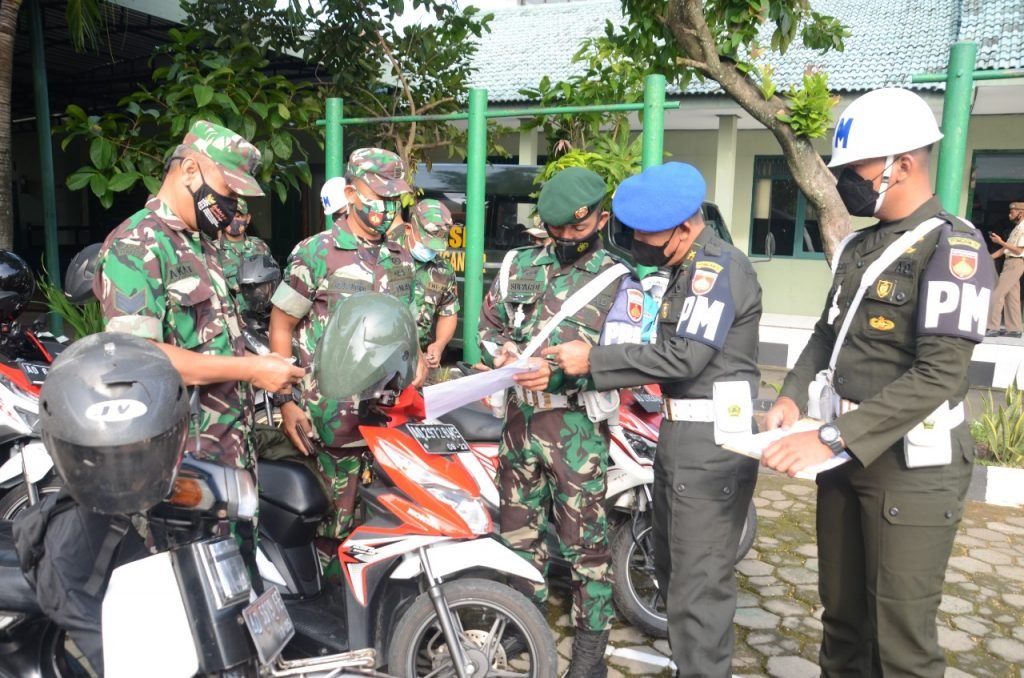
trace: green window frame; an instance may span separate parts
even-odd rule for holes
[[[775,241],[774,257],[782,257],[802,259],[824,259],[824,254],[820,230],[813,208],[798,188],[783,156],[754,156],[753,184],[748,252],[752,256],[764,256],[767,236],[771,232]]]

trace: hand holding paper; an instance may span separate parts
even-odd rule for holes
[[[424,389],[424,397],[427,419],[434,419],[462,406],[513,386],[515,376],[529,371],[533,369],[523,361],[517,361],[499,368],[429,386]]]
[[[799,419],[789,430],[778,428],[750,436],[745,443],[730,443],[723,445],[725,449],[761,460],[765,465],[798,478],[813,479],[821,472],[834,468],[850,460],[850,456],[846,452],[836,455],[818,440],[817,431],[824,422],[808,418]]]

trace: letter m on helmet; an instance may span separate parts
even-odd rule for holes
[[[854,118],[842,118],[836,128],[834,136],[833,147],[837,148],[841,142],[843,148],[847,148],[850,129],[854,121]]]

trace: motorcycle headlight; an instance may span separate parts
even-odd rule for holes
[[[214,596],[217,609],[222,609],[249,597],[250,589],[249,576],[238,547],[233,539],[223,539],[213,542],[200,544],[202,568]]]
[[[436,498],[452,507],[465,522],[473,534],[480,535],[489,534],[492,530],[491,518],[482,502],[477,498],[472,497],[459,490],[453,490],[431,485],[423,485],[424,489]]]

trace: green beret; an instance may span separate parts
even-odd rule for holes
[[[537,207],[539,216],[544,223],[550,226],[563,226],[577,223],[589,216],[604,198],[606,191],[605,181],[596,173],[583,167],[571,167],[560,171],[545,183],[539,195]]]

